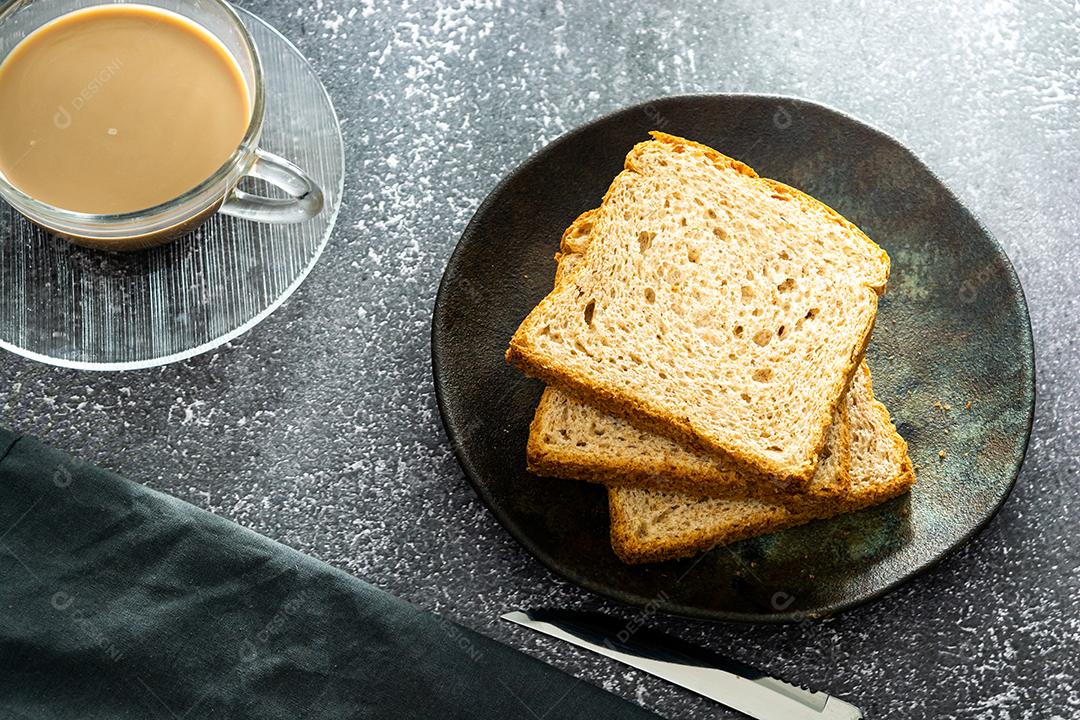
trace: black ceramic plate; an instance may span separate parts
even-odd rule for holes
[[[873,599],[928,567],[972,537],[994,515],[1015,482],[1029,439],[1034,401],[1034,357],[1028,313],[1017,277],[998,243],[927,167],[894,139],[846,115],[807,101],[774,97],[727,95],[667,98],[612,114],[559,138],[522,165],[491,193],[469,224],[447,267],[437,298],[433,322],[433,359],[436,389],[446,429],[466,475],[499,520],[542,563],[565,578],[611,598],[689,616],[728,620],[790,620],[828,615]],[[505,364],[502,353],[519,322],[551,288],[555,266],[552,258],[563,230],[581,212],[597,205],[628,151],[654,128],[705,143],[752,166],[761,174],[805,190],[853,221],[888,251],[893,267],[869,352],[877,396],[888,405],[920,473],[914,492],[880,507],[721,548],[694,559],[642,566],[624,566],[610,550],[605,492],[599,486],[530,476],[524,468],[527,430],[542,387]]]

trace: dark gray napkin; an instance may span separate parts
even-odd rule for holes
[[[497,642],[418,609],[351,576],[211,514],[9,432],[0,430],[0,717],[38,720],[108,718],[305,720],[359,718],[650,718],[654,715]]]

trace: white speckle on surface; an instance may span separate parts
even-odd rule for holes
[[[336,13],[335,12],[333,17],[322,20],[323,27],[330,32],[331,37],[336,37],[340,30],[341,26],[345,23],[346,19],[343,15]]]

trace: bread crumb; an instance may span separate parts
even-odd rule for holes
[[[970,410],[972,407],[973,401],[970,401],[970,400],[966,403],[965,408],[965,409]]]
[[[950,403],[943,403],[939,400],[933,403],[933,407],[943,412],[947,412],[952,409]]]
[[[946,456],[946,452],[943,448],[941,451],[940,449],[938,455],[940,459],[944,459]]]

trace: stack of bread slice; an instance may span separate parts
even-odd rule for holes
[[[788,186],[760,177],[748,167],[698,143],[654,131],[652,140],[634,146],[599,207],[578,217],[563,235],[552,292],[526,317],[511,340],[506,359],[547,383],[529,432],[528,469],[540,475],[602,483],[607,486],[613,549],[626,562],[639,563],[684,557],[709,548],[880,503],[909,490],[916,478],[904,443],[874,392],[864,356],[889,271],[888,255],[848,221],[823,204]]]

